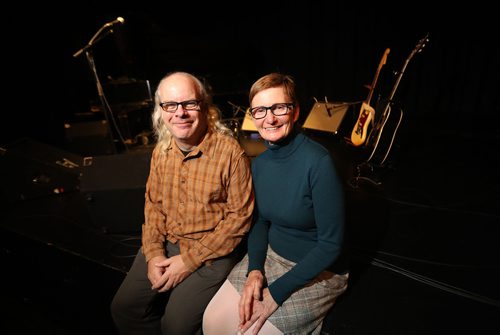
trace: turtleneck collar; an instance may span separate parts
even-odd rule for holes
[[[285,157],[292,153],[305,138],[305,137],[301,132],[298,126],[295,126],[290,134],[286,137],[278,142],[272,143],[264,141],[265,148],[269,149],[270,154],[277,155],[274,157]]]

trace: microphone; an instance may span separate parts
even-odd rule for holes
[[[123,17],[117,17],[117,19],[107,23],[102,27],[110,27],[114,25],[120,24],[124,24],[125,20]]]
[[[103,25],[86,45],[75,53],[74,52],[73,57],[77,57],[83,52],[87,50],[91,47],[93,46],[94,42],[96,42],[100,40],[107,35],[111,33],[113,33],[112,26],[120,24],[124,24],[125,20],[123,17],[116,17],[118,18],[114,20]],[[111,29],[107,30],[102,36],[101,34],[105,29],[111,27]]]

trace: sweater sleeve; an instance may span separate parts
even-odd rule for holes
[[[268,239],[269,223],[262,218],[258,214],[258,210],[255,210],[255,216],[254,223],[252,227],[248,236],[248,249],[249,261],[248,272],[255,270],[259,270],[264,273],[264,266],[266,258],[268,243]]]

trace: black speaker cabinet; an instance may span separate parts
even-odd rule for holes
[[[106,120],[98,120],[96,121],[84,121],[64,124],[66,140],[66,146],[70,152],[71,151],[83,156],[106,155],[115,153],[116,151],[108,124]]]
[[[85,198],[94,225],[109,233],[119,234],[140,233],[144,218],[145,185],[148,177],[151,152],[152,148],[147,147],[140,150],[121,154],[84,157],[83,170],[81,180],[81,191]]]
[[[12,202],[56,195],[79,190],[80,178],[83,158],[77,155],[47,144],[33,140],[29,138],[22,138],[0,148],[0,195],[5,199]]]
[[[134,109],[133,106],[126,108],[115,108],[114,111],[118,117],[118,125],[123,138],[132,142],[135,143],[137,136],[142,133],[145,133],[152,130],[151,121],[152,108],[148,107],[150,106],[144,107],[138,106]]]

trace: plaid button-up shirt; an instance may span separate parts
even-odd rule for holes
[[[249,230],[254,206],[254,196],[249,158],[236,140],[230,136],[209,132],[198,146],[185,157],[174,142],[165,150],[161,150],[158,146],[153,150],[149,176],[146,186],[145,201],[145,220],[142,231],[142,249],[147,261],[156,256],[164,255],[166,240],[175,243],[179,242],[181,256],[185,264],[193,271],[207,261],[224,256],[232,252]]]

